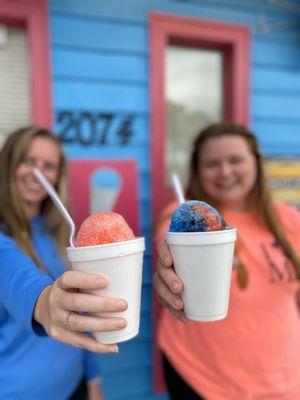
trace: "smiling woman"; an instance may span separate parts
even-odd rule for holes
[[[56,242],[62,252],[67,243],[68,233],[65,225],[52,202],[33,174],[32,166],[36,166],[42,170],[54,185],[63,203],[69,208],[66,178],[66,160],[58,140],[49,130],[35,127],[26,127],[13,132],[7,139],[2,149],[0,161],[1,165],[0,180],[2,194],[0,202],[0,221],[11,234],[21,248],[25,250],[35,262],[40,263],[30,243],[30,219],[42,215],[48,228],[53,234]]]
[[[296,368],[300,355],[299,292],[300,264],[300,213],[288,205],[273,202],[265,182],[262,159],[255,136],[244,126],[224,122],[210,126],[199,133],[195,140],[190,160],[189,179],[185,195],[187,199],[204,200],[217,208],[222,214],[227,224],[237,228],[238,236],[231,287],[228,317],[220,321],[203,323],[188,321],[184,313],[184,305],[182,297],[183,284],[173,269],[171,256],[165,244],[160,246],[160,257],[154,279],[154,285],[162,304],[169,308],[163,311],[159,329],[158,341],[164,356],[164,370],[167,384],[172,400],[191,399],[216,399],[229,400],[273,398],[295,400],[300,399],[300,373]],[[157,225],[156,242],[161,245],[169,226],[170,216],[178,204],[174,202],[165,208]]]
[[[82,291],[105,288],[108,283],[104,277],[73,271],[67,271],[64,263],[65,249],[68,239],[65,223],[45,191],[34,176],[33,167],[38,167],[53,185],[64,205],[68,208],[68,200],[66,184],[66,160],[58,139],[48,130],[36,127],[27,127],[14,132],[7,139],[0,154],[0,263],[1,269],[0,292],[0,333],[1,375],[0,398],[23,398],[35,400],[72,399],[85,399],[88,391],[88,400],[101,400],[103,397],[99,386],[97,364],[93,356],[88,350],[100,353],[118,351],[117,345],[103,345],[85,333],[123,329],[127,323],[124,319],[115,317],[101,318],[86,315],[82,312],[113,312],[124,311],[128,305],[121,299],[79,293]]]

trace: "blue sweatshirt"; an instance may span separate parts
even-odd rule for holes
[[[42,327],[32,319],[35,304],[41,291],[66,270],[60,257],[55,243],[52,237],[44,230],[42,217],[38,217],[32,220],[32,240],[33,246],[38,256],[47,269],[47,273],[41,272],[30,258],[21,250],[13,239],[0,232],[0,400],[42,400],[66,400],[76,389],[84,376],[87,380],[95,378],[98,374],[97,363],[94,354],[59,342],[47,336]]]

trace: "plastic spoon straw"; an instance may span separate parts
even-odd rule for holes
[[[183,192],[182,186],[176,173],[174,173],[172,174],[172,178],[174,189],[174,190],[176,197],[180,204],[182,204],[186,201],[185,200]]]
[[[71,230],[70,237],[70,243],[71,247],[75,247],[75,234],[76,230],[74,222],[66,209],[62,203],[53,187],[50,183],[38,168],[34,167],[33,170],[34,174],[45,189],[49,195],[52,200],[55,204],[63,217],[67,222],[69,225]]]

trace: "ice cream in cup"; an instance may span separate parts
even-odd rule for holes
[[[234,249],[234,245],[236,238],[236,228],[226,227],[224,220],[217,210],[204,202],[198,201],[188,201],[181,204],[174,212],[171,219],[170,227],[166,237],[174,262],[174,268],[183,283],[183,298],[185,315],[191,320],[200,321],[213,321],[225,318],[228,312],[228,308]]]
[[[122,317],[126,319],[127,325],[124,329],[116,331],[100,332],[92,332],[97,340],[104,344],[117,343],[130,339],[137,335],[139,330],[141,297],[143,253],[145,247],[144,238],[136,238],[133,232],[121,215],[113,212],[102,212],[91,215],[83,222],[78,232],[75,243],[76,247],[68,247],[67,250],[68,257],[74,270],[91,273],[107,277],[109,284],[105,289],[89,291],[96,295],[122,298],[127,301],[128,307],[126,311],[115,313],[97,313],[92,315],[104,317]]]

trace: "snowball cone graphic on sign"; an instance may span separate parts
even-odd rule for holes
[[[97,212],[108,211],[112,211],[114,208],[119,194],[122,186],[122,180],[120,175],[115,169],[107,167],[103,167],[98,169],[91,175],[90,180],[90,213],[93,214]]]

